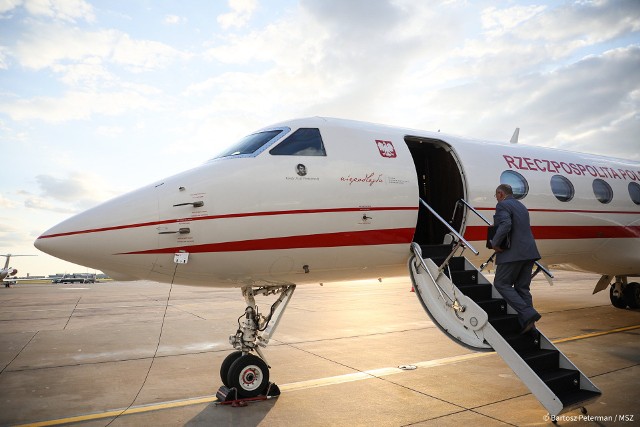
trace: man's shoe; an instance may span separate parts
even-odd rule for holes
[[[541,315],[540,314],[536,314],[526,321],[520,333],[521,334],[525,334],[529,332],[535,325],[535,322],[541,319]]]

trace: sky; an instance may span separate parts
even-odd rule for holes
[[[205,162],[228,145],[259,128],[288,119],[318,115],[366,121],[507,142],[516,127],[521,127],[519,143],[562,148],[640,161],[640,0],[513,1],[427,0],[201,0],[168,1],[137,0],[0,0],[0,145],[3,161],[0,170],[0,253],[39,255],[11,260],[20,276],[89,271],[39,252],[32,242],[49,227],[105,200]]]

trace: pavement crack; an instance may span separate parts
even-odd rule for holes
[[[79,303],[82,298],[83,297],[79,297],[75,305],[66,322],[64,328],[63,326],[63,330],[65,330],[78,306]]]
[[[24,350],[31,342],[39,332],[40,331],[36,331],[26,344],[25,344],[15,356],[6,366],[5,365],[1,371],[0,369],[0,375],[5,372],[5,371],[19,356]]]
[[[181,308],[175,305],[170,305],[170,307],[176,310],[193,316],[198,318],[202,320],[208,320],[208,319],[198,315],[194,313]]]
[[[465,412],[471,412],[484,417],[500,422],[506,425],[515,426],[513,427],[518,427],[516,424],[512,424],[507,422],[485,414],[480,413],[471,409],[467,409],[458,411],[442,415],[437,417],[429,418],[417,421],[413,423],[403,425],[402,427],[406,427],[420,424],[426,421],[432,421],[442,419],[454,415],[461,414]]]

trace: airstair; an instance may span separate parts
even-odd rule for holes
[[[462,256],[455,256],[459,249],[469,249],[477,255],[477,251],[427,204],[421,200],[422,204],[450,229],[453,238],[451,244],[431,246],[422,246],[414,242],[412,246],[413,255],[409,261],[409,268],[415,291],[424,309],[438,327],[449,337],[465,347],[478,351],[496,351],[524,383],[552,417],[576,408],[586,413],[585,406],[599,398],[601,392],[542,332],[534,330],[525,334],[520,334],[520,326],[515,310],[508,305],[491,283],[469,260]],[[463,200],[459,201],[487,222],[482,216]],[[542,265],[538,264],[538,270],[553,277]]]

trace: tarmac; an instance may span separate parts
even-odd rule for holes
[[[271,379],[282,389],[279,397],[236,408],[215,403],[221,361],[232,351],[227,338],[234,333],[245,306],[240,290],[180,286],[147,282],[109,282],[83,285],[21,284],[0,290],[0,425],[163,426],[457,426],[552,425],[545,410],[496,353],[472,352],[445,337],[421,308],[407,277],[370,281],[346,282],[298,287],[269,346],[263,351],[271,368]],[[603,391],[601,399],[587,407],[586,416],[577,410],[562,414],[557,425],[640,425],[640,310],[619,310],[610,305],[608,291],[592,295],[598,275],[555,271],[556,279],[552,287],[542,278],[533,279],[534,303],[543,316],[537,327]],[[268,310],[269,302],[257,300],[262,311]]]

